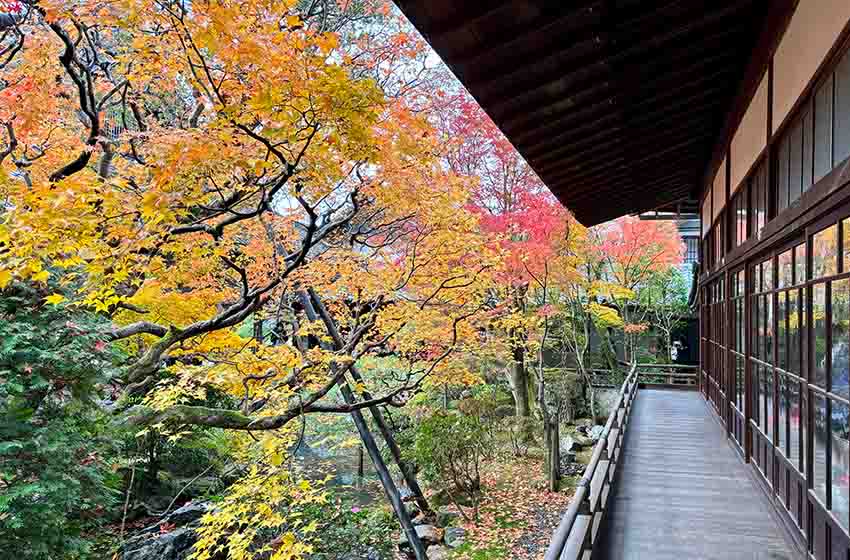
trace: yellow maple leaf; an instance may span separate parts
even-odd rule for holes
[[[65,300],[64,296],[60,294],[52,294],[52,295],[45,297],[44,300],[47,303],[53,305],[57,305]]]
[[[334,33],[325,33],[316,38],[316,42],[318,46],[324,53],[328,53],[335,49],[339,46],[339,40],[338,36]]]
[[[12,273],[8,270],[0,270],[0,289],[4,289],[12,280]]]

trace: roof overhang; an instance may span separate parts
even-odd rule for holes
[[[728,124],[736,99],[746,96],[746,74],[780,4],[783,10],[796,3],[789,0],[618,0],[586,1],[542,0],[495,0],[487,2],[460,2],[453,0],[396,0],[400,7],[553,192],[586,225],[593,225],[627,214],[674,208],[683,201],[691,212]]]

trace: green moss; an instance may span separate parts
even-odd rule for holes
[[[473,560],[506,560],[509,558],[507,549],[500,546],[490,546],[483,548],[479,548],[470,543],[465,543],[453,551],[451,557],[456,558],[462,555]]]

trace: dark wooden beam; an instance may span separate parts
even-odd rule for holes
[[[656,57],[638,61],[627,59],[617,52],[607,54],[604,60],[609,64],[593,64],[569,74],[561,73],[551,81],[544,81],[512,97],[503,98],[488,105],[488,111],[496,122],[507,122],[512,118],[532,110],[539,105],[544,105],[551,99],[569,98],[601,83],[606,83],[610,67],[635,68],[635,73],[642,73],[650,78],[667,69],[687,69],[705,56],[706,51],[702,42],[683,40],[682,44],[670,45],[672,57]],[[735,50],[734,35],[742,31],[742,24],[720,26],[716,32],[707,34],[704,38],[706,43],[722,45],[721,51],[728,49]]]
[[[704,128],[706,123],[717,113],[720,103],[689,111],[687,107],[680,111],[670,112],[649,112],[631,120],[625,125],[611,123],[619,116],[611,113],[596,121],[578,127],[553,136],[543,136],[539,142],[531,145],[523,144],[523,154],[530,163],[536,164],[538,157],[550,154],[557,156],[570,152],[573,146],[583,144],[585,139],[596,142],[601,145],[608,139],[614,136],[627,134],[628,126],[633,125],[639,130],[645,130],[645,126],[652,124],[661,127],[668,126],[672,127],[687,128],[695,127]]]
[[[706,125],[717,112],[720,104],[697,107],[691,112],[686,105],[683,110],[669,113],[662,111],[644,113],[640,118],[630,119],[618,126],[600,127],[592,125],[583,125],[578,128],[585,133],[577,134],[567,134],[546,139],[536,144],[533,150],[528,150],[524,144],[520,146],[523,155],[536,168],[544,169],[546,162],[557,160],[578,153],[585,153],[584,147],[590,146],[592,151],[599,152],[604,151],[608,142],[625,139],[636,142],[641,145],[646,145],[643,140],[654,131],[663,130],[672,132],[683,130],[690,133],[694,130],[705,131]],[[588,134],[588,130],[597,130],[600,132]],[[617,116],[612,114],[611,120]]]
[[[698,81],[706,82],[707,76],[712,76],[724,71],[729,73],[729,62],[740,55],[734,48],[727,48],[702,59],[693,64],[678,68],[665,64],[663,68],[658,67],[655,71],[640,69],[625,74],[621,81],[630,84],[644,84],[640,90],[627,89],[630,97],[641,98],[642,92],[651,91],[655,92],[670,91]],[[527,107],[524,112],[507,117],[500,117],[498,121],[500,128],[510,134],[520,133],[533,124],[540,124],[573,111],[580,107],[590,105],[601,97],[608,97],[615,92],[621,97],[627,94],[621,89],[614,89],[613,83],[608,81],[596,81],[584,89],[577,91],[572,95],[564,96],[551,103],[542,102],[535,107]]]
[[[642,155],[658,152],[660,148],[685,139],[702,141],[708,146],[711,136],[710,132],[705,130],[699,131],[673,129],[670,133],[659,135],[657,144],[644,144],[642,148],[638,146],[630,138],[617,137],[606,150],[595,149],[591,146],[582,151],[544,163],[535,162],[537,173],[544,179],[559,170],[572,169],[580,170],[599,165],[604,166],[606,162],[619,154],[626,158],[625,150],[632,155]]]
[[[672,93],[661,93],[653,99],[642,100],[638,103],[630,103],[628,99],[624,100],[613,97],[560,118],[553,119],[545,124],[527,132],[519,132],[509,131],[508,135],[516,146],[522,150],[526,142],[530,139],[556,133],[561,130],[584,125],[596,118],[600,118],[607,112],[613,111],[622,106],[638,116],[643,117],[650,114],[656,117],[674,113],[679,109],[692,111],[713,102],[718,104],[723,102],[717,100],[717,93],[723,86],[719,83],[712,87],[698,87],[688,95]],[[695,103],[705,101],[701,106]],[[723,72],[715,76],[722,77]]]

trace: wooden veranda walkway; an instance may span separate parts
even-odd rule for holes
[[[714,559],[719,560],[796,559],[801,557],[787,540],[778,518],[764,493],[756,487],[748,466],[744,464],[725,440],[725,433],[717,420],[712,417],[704,400],[697,391],[641,389],[635,397],[619,464],[620,468],[608,506],[609,510],[593,551],[593,560],[659,560]]]

